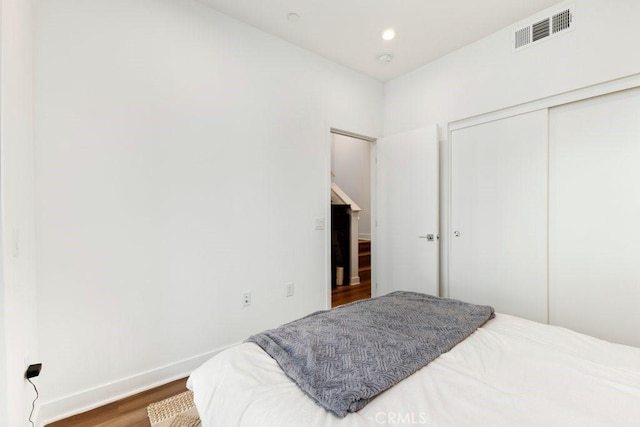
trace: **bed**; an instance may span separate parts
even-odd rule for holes
[[[341,418],[319,406],[284,373],[277,362],[254,342],[248,342],[232,347],[217,355],[192,373],[188,382],[204,427],[213,426],[324,426],[328,427],[390,425],[469,426],[640,426],[640,349],[606,342],[559,327],[540,324],[497,312],[495,317],[485,323],[449,351],[442,354],[424,367],[376,397],[365,407]]]

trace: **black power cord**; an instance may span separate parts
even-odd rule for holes
[[[32,409],[29,416],[29,421],[33,427],[35,427],[35,423],[31,419],[33,415],[33,413],[35,409],[35,404],[39,397],[39,394],[37,388],[30,378],[27,378],[27,380],[33,387],[36,393],[36,396],[32,403]]]

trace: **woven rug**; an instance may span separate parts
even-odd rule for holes
[[[152,427],[200,427],[201,423],[193,399],[193,392],[187,391],[158,402],[152,404],[147,407],[147,411],[150,423]]]

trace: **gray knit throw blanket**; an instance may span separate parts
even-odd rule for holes
[[[288,377],[292,380],[318,404],[339,417],[343,417],[362,408],[379,394],[409,376],[452,348],[494,316],[494,308],[412,292],[396,292],[381,297],[359,301],[327,311],[320,311],[274,329],[251,336],[247,341],[256,343],[275,359]]]

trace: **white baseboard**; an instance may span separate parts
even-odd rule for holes
[[[360,277],[358,276],[353,276],[350,281],[350,285],[355,285],[360,284]]]
[[[82,413],[170,382],[179,379],[186,377],[195,369],[218,353],[237,344],[233,344],[216,350],[145,372],[61,398],[51,401],[45,402],[40,405],[35,424],[41,426]]]
[[[358,236],[359,240],[371,240],[371,234],[367,234],[361,233]]]

